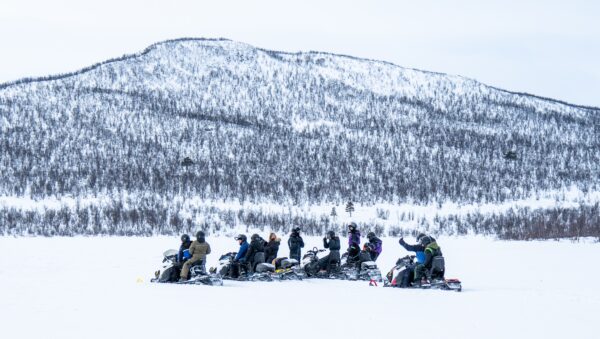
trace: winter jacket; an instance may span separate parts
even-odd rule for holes
[[[264,249],[266,260],[267,263],[271,263],[277,256],[281,240],[282,239],[278,238],[274,240],[270,240],[266,245]]]
[[[424,251],[425,255],[425,260],[423,264],[426,268],[430,269],[432,264],[432,259],[437,256],[443,256],[441,249],[437,243],[438,242],[434,241],[426,246]]]
[[[205,242],[194,241],[190,246],[189,251],[190,255],[192,256],[190,260],[193,262],[206,259],[206,255],[211,253],[211,249],[209,243]]]
[[[187,241],[183,243],[182,243],[179,249],[177,260],[179,262],[183,262],[184,260],[184,250],[189,250],[190,247],[192,243],[191,241]]]
[[[301,248],[305,247],[304,246],[304,243],[302,237],[297,233],[292,233],[289,239],[288,240],[288,244],[290,251],[290,257],[295,259],[299,261],[300,260],[301,252]]]
[[[355,230],[348,233],[348,245],[350,248],[353,244],[359,247],[360,249],[360,242],[361,242],[360,238],[361,236],[360,231],[356,230]]]
[[[252,239],[249,245],[248,249],[246,253],[245,260],[248,262],[253,262],[254,260],[254,256],[258,253],[263,253],[264,255],[265,250],[264,246],[265,242],[262,238],[258,237],[259,238]]]
[[[382,250],[382,242],[379,238],[375,237],[374,237],[369,240],[371,251],[372,252],[376,253],[377,255],[381,254]]]
[[[424,263],[426,258],[425,257],[425,247],[419,244],[414,245],[410,245],[405,242],[403,238],[402,237],[399,241],[400,245],[404,247],[407,251],[411,251],[416,253],[417,262],[420,263]]]
[[[247,242],[248,241],[244,241],[240,246],[239,250],[234,259],[235,261],[239,261],[241,259],[245,259],[249,246]]]
[[[329,249],[331,251],[337,251],[339,252],[341,248],[340,240],[339,237],[335,236],[330,239],[325,238],[323,239],[324,247],[325,248]]]

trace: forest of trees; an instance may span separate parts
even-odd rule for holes
[[[399,202],[428,203],[450,201],[465,203],[498,203],[574,186],[587,193],[600,190],[600,110],[497,90],[463,78],[405,69],[386,63],[318,53],[291,54],[261,50],[229,41],[184,40],[158,44],[138,55],[117,59],[63,77],[24,81],[0,87],[0,196],[42,198],[63,196],[78,197],[106,196],[116,191],[160,195],[166,202],[182,195],[210,199],[290,204],[352,201],[356,203]],[[20,229],[29,234],[62,234],[61,227],[71,230],[70,220],[88,220],[75,234],[150,234],[172,229],[167,211],[173,206],[145,206],[142,198],[129,215],[104,210],[31,212],[0,209],[0,217],[11,225],[18,219]],[[97,220],[110,220],[124,228],[109,232],[115,226],[94,224]],[[287,223],[274,222],[273,227],[287,227]],[[42,230],[29,229],[39,224]]]

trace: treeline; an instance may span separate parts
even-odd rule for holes
[[[0,235],[22,236],[27,235],[52,236],[99,235],[132,236],[177,235],[203,230],[208,234],[227,234],[240,230],[250,231],[255,230],[287,234],[295,227],[301,227],[303,234],[320,236],[331,230],[341,233],[345,233],[345,225],[331,215],[307,215],[294,211],[281,212],[262,209],[257,207],[233,208],[198,205],[185,205],[180,201],[175,203],[151,198],[145,198],[137,204],[131,204],[132,200],[113,199],[102,206],[92,205],[83,207],[79,203],[72,207],[64,206],[58,209],[47,209],[23,210],[4,207],[0,208]],[[576,208],[531,209],[527,208],[510,209],[504,213],[453,215],[430,218],[403,215],[398,221],[402,226],[395,225],[388,220],[378,218],[368,223],[358,222],[359,229],[365,234],[371,230],[380,236],[399,237],[424,232],[435,235],[463,235],[472,234],[498,237],[499,239],[522,240],[597,237],[600,241],[600,205],[582,205]]]

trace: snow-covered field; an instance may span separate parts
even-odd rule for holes
[[[447,276],[461,278],[464,289],[462,293],[428,290],[407,290],[370,287],[364,282],[309,280],[294,282],[251,283],[225,281],[224,287],[153,284],[148,281],[160,261],[163,250],[178,247],[178,239],[165,237],[143,238],[18,238],[0,237],[0,333],[2,338],[341,338],[422,337],[465,338],[597,338],[597,320],[600,303],[598,261],[600,257],[600,243],[544,242],[505,242],[482,238],[438,238],[447,259]],[[394,238],[384,238],[384,252],[378,262],[383,272],[387,271],[399,256],[406,254]],[[209,258],[209,266],[214,266],[220,254],[238,247],[231,237],[208,238],[214,252]],[[320,245],[320,238],[306,238],[309,245]]]

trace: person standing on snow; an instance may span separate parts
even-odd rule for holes
[[[302,238],[300,235],[300,229],[301,228],[297,227],[293,229],[289,239],[288,240],[288,244],[290,251],[290,258],[295,259],[299,262],[300,262],[301,258],[301,248],[305,247],[304,246],[304,243]]]
[[[358,248],[358,250],[360,250],[360,246],[361,238],[360,240],[361,235],[359,230],[357,229],[357,225],[355,222],[351,222],[348,226],[348,246],[349,248],[354,247]]]
[[[271,264],[273,260],[277,258],[278,250],[280,245],[281,239],[277,237],[275,233],[270,233],[268,242],[265,246],[265,254],[266,260],[264,261]]]
[[[372,261],[376,261],[379,255],[381,254],[382,250],[382,241],[376,236],[374,232],[370,232],[366,235],[369,241],[367,244],[368,250],[370,254],[371,258]]]
[[[189,270],[192,265],[200,262],[204,270],[206,260],[206,256],[211,253],[211,249],[209,244],[205,240],[205,236],[204,232],[200,231],[196,235],[197,240],[192,243],[189,248],[189,254],[192,256],[183,265],[180,277],[180,281],[184,281],[188,279]]]

